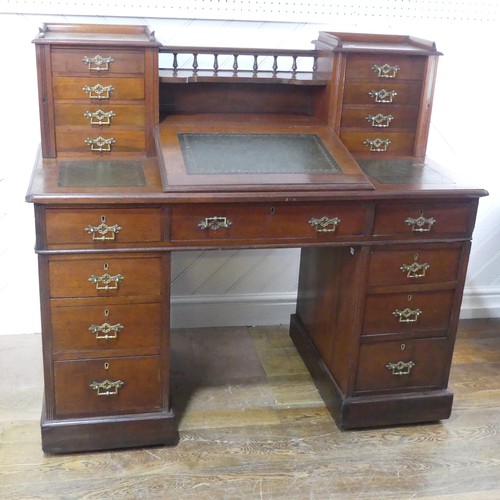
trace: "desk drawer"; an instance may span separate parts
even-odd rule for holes
[[[394,105],[419,105],[421,97],[421,82],[416,82],[396,83],[392,81],[387,82],[376,82],[372,83],[364,82],[346,82],[343,104],[365,104],[369,105],[374,104],[378,105],[383,104],[387,109],[391,109]]]
[[[142,104],[109,104],[93,103],[79,104],[62,102],[58,102],[55,107],[55,122],[56,126],[73,126],[88,127],[97,130],[107,131],[111,127],[144,127],[145,123],[145,106]]]
[[[446,386],[449,368],[449,340],[440,338],[433,339],[420,339],[403,342],[391,342],[369,343],[361,345],[355,387],[355,392],[435,388],[441,388]]]
[[[417,106],[394,106],[389,109],[383,106],[369,106],[367,105],[361,106],[352,105],[343,107],[341,126],[343,129],[350,128],[360,128],[373,131],[377,131],[380,133],[390,130],[400,130],[415,131],[417,126],[419,110]]]
[[[129,304],[117,304],[97,306],[74,306],[52,307],[51,312],[52,338],[52,347],[54,355],[64,355],[68,357],[82,357],[82,353],[90,351],[99,351],[101,356],[110,356],[110,351],[116,354],[120,351],[130,351],[136,354],[141,350],[155,350],[154,354],[159,354],[162,328],[162,303],[156,303],[136,304]]]
[[[350,129],[342,129],[340,135],[341,139],[351,153],[366,153],[378,156],[393,154],[408,156],[413,154],[415,136],[413,133],[401,132],[389,132],[385,129],[381,129],[377,131],[368,130],[364,131],[353,131]]]
[[[453,237],[470,237],[472,232],[476,209],[473,203],[389,203],[377,205],[376,211],[373,236],[393,236],[398,235],[421,239],[446,236]]]
[[[123,244],[145,242],[160,242],[162,238],[162,221],[161,210],[157,208],[141,209],[119,209],[105,207],[96,209],[67,209],[59,208],[45,210],[45,228],[46,242],[49,247],[57,245],[74,244],[84,246],[88,245],[101,247],[112,246],[118,246]]]
[[[368,79],[381,82],[388,81],[386,82],[405,80],[422,80],[425,75],[427,57],[420,57],[396,56],[384,54],[352,54],[347,57],[346,72],[346,79],[350,80],[357,79]]]
[[[143,357],[115,358],[94,360],[90,359],[71,361],[54,361],[55,408],[57,417],[121,414],[130,413],[160,411],[162,402],[161,361],[160,356],[147,356]]]
[[[78,128],[56,127],[56,141],[58,151],[62,153],[84,153],[88,154],[94,152],[105,154],[120,152],[127,152],[131,153],[144,151],[146,142],[144,129],[126,130],[118,130],[114,128],[98,129],[89,127],[87,128]]]
[[[55,77],[53,80],[53,91],[55,100],[82,100],[95,103],[110,102],[120,100],[145,100],[144,78],[139,78],[127,77],[121,78],[111,77],[97,80],[91,77],[82,78],[66,77]]]
[[[100,76],[104,77],[110,74],[143,74],[145,67],[145,59],[144,50],[124,50],[111,47],[90,47],[86,48],[53,48],[51,51],[51,61],[53,73],[72,73],[70,74],[87,73],[93,76]]]
[[[163,269],[161,257],[148,254],[140,254],[121,257],[114,254],[101,254],[94,256],[53,256],[49,258],[50,298],[90,297],[109,297],[140,296],[155,297],[160,295],[162,290]]]
[[[373,248],[370,254],[370,259],[368,275],[368,285],[412,285],[428,283],[437,283],[456,282],[462,251],[462,246],[434,247],[411,247],[407,249],[397,249]]]
[[[235,204],[195,205],[173,206],[171,214],[171,241],[182,241],[256,240],[260,239],[273,240],[308,240],[321,241],[363,235],[365,223],[365,208],[359,205],[337,204],[300,204],[274,205],[263,204],[243,205]]]
[[[454,290],[442,290],[433,292],[386,293],[374,294],[367,294],[365,302],[365,310],[362,331],[362,335],[378,335],[394,333],[414,335],[418,332],[423,333],[427,336],[447,336],[454,298]]]

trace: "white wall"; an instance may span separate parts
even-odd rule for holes
[[[407,0],[381,0],[369,2],[278,2],[249,1],[210,2],[199,0],[176,2],[156,2],[161,8],[124,0],[120,14],[130,17],[54,15],[54,11],[75,13],[84,2],[0,0],[0,46],[2,66],[0,85],[2,108],[0,123],[0,143],[3,154],[0,171],[0,335],[40,332],[36,257],[33,252],[34,226],[32,206],[25,203],[24,198],[39,140],[35,58],[32,40],[42,22],[147,23],[155,29],[158,37],[165,44],[289,47],[308,48],[319,30],[349,31],[409,34],[434,40],[444,54],[440,62],[428,152],[431,157],[490,192],[490,197],[481,200],[462,312],[463,317],[500,317],[500,167],[497,153],[499,108],[497,93],[498,80],[493,77],[491,64],[497,57],[493,44],[499,27],[497,5],[489,1],[465,2],[443,2]],[[285,323],[294,307],[298,269],[298,249],[207,252],[184,252],[173,256],[173,326],[264,324]],[[161,18],[166,4],[171,8],[170,19]],[[102,12],[116,2],[102,2]]]

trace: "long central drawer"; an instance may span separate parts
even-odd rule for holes
[[[337,203],[333,204],[310,203],[284,204],[262,204],[175,205],[171,211],[170,239],[174,242],[218,242],[222,240],[257,240],[261,239],[272,240],[328,241],[363,236],[365,232],[367,208],[361,204],[354,205]]]

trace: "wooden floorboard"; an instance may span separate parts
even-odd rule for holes
[[[40,339],[38,335],[0,336],[0,499],[190,499],[365,499],[369,498],[487,500],[500,498],[500,324],[499,320],[467,320],[461,322],[450,382],[456,397],[451,419],[435,424],[342,432],[334,425],[290,339],[286,327],[269,327],[176,331],[173,335],[173,379],[174,395],[182,389],[184,396],[175,399],[181,438],[178,446],[56,456],[43,455],[40,445],[39,421],[42,395]]]

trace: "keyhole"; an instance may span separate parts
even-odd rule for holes
[[[106,217],[107,216],[103,215],[101,217],[101,222],[104,223],[106,222]]]
[[[403,342],[401,345],[401,351],[404,351],[406,347],[406,346]]]
[[[415,253],[414,256],[414,261],[416,262],[418,259],[418,253]]]
[[[104,263],[103,267],[106,272],[109,268],[109,264],[108,263]]]
[[[109,316],[109,309],[105,309],[104,312],[104,316],[107,317]]]
[[[104,365],[104,369],[107,370],[109,369],[109,362],[105,362]]]
[[[273,215],[275,214],[275,207],[271,207],[270,210],[270,214]]]
[[[410,302],[412,300],[412,296],[410,293],[408,296],[408,301]]]

